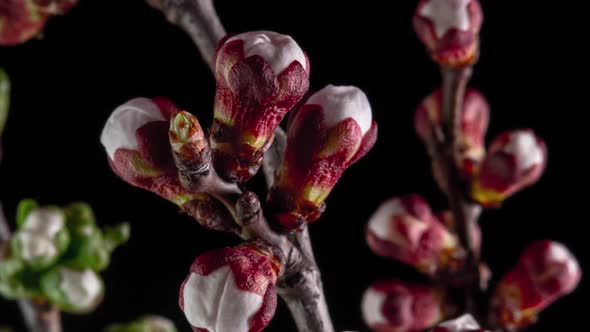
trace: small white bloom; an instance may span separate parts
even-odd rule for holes
[[[19,245],[21,258],[26,262],[30,263],[37,259],[43,258],[44,261],[49,261],[53,259],[58,255],[58,251],[55,245],[51,239],[44,235],[33,232],[25,231],[21,231],[15,235]]]
[[[370,104],[367,97],[363,91],[356,87],[352,86],[340,86],[328,85],[310,97],[306,104],[316,104],[322,106],[324,113],[324,119],[328,128],[330,128],[347,119],[351,118],[358,124],[361,129],[362,135],[365,135],[371,127],[372,123],[372,112]]]
[[[278,75],[283,71],[294,61],[299,62],[305,70],[307,63],[305,55],[303,51],[295,41],[290,36],[268,31],[253,31],[237,35],[229,39],[226,43],[236,40],[243,40],[244,44],[244,56],[249,57],[254,55],[258,55],[265,59],[271,67],[274,73]]]
[[[58,232],[64,228],[65,224],[65,217],[62,212],[54,209],[40,208],[36,208],[28,214],[23,223],[22,231],[33,232],[45,236],[50,239],[54,239]]]
[[[441,38],[451,29],[455,28],[459,30],[466,31],[469,29],[470,20],[468,10],[468,5],[471,0],[432,0],[423,6],[419,14],[430,19],[433,23],[437,37]]]
[[[89,269],[85,269],[84,271],[77,271],[66,268],[62,268],[60,272],[61,278],[60,288],[71,304],[79,308],[87,308],[93,305],[99,298],[102,294],[103,286],[101,281],[95,272]]]
[[[113,159],[117,149],[124,148],[132,150],[138,150],[138,145],[135,132],[144,125],[150,122],[167,120],[158,107],[151,99],[145,98],[135,98],[120,106],[113,111],[106,123],[101,135],[100,139],[110,158]]]

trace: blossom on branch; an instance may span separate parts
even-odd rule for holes
[[[499,326],[507,330],[515,331],[535,322],[539,313],[557,299],[572,292],[577,286],[581,278],[582,272],[576,259],[568,249],[560,243],[546,240],[533,243],[523,252],[515,268],[506,274],[498,286],[492,300],[491,319]]]
[[[398,260],[415,267],[420,271],[426,274],[433,275],[440,271],[455,270],[464,258],[464,251],[460,246],[457,237],[446,229],[437,218],[433,215],[429,206],[420,196],[414,194],[393,198],[383,203],[371,217],[367,226],[366,237],[369,247],[378,255]]]
[[[529,129],[521,129],[503,133],[494,139],[484,160],[476,171],[471,192],[472,198],[484,206],[497,206],[509,196],[533,184],[541,177],[547,162],[547,151],[544,141],[538,137]]]
[[[372,111],[367,97],[359,88],[351,86],[329,86],[312,95],[296,112],[290,120],[287,131],[287,146],[282,164],[277,171],[275,182],[269,193],[269,202],[277,219],[282,226],[289,229],[296,229],[307,223],[315,221],[324,209],[324,201],[345,170],[368,152],[375,143],[377,135],[377,125],[372,119]]]
[[[227,180],[241,182],[248,180],[258,171],[264,154],[272,143],[275,130],[285,115],[306,94],[309,84],[310,65],[307,56],[294,40],[289,36],[267,31],[255,31],[240,34],[220,41],[214,62],[217,85],[214,112],[214,120],[211,131],[211,142],[214,155],[215,169]]]
[[[245,244],[236,248],[225,248],[213,250],[199,256],[190,268],[191,272],[181,286],[179,298],[180,305],[188,321],[196,332],[258,332],[268,325],[274,314],[277,302],[276,286],[277,276],[281,267],[275,258],[264,249],[253,244]]]
[[[419,38],[426,46],[434,60],[443,66],[454,67],[460,67],[473,64],[477,58],[479,50],[479,34],[483,20],[482,10],[478,0],[420,0],[413,20],[414,28]]]
[[[91,269],[77,270],[64,267],[56,267],[44,275],[41,280],[41,287],[44,293],[52,303],[57,306],[62,310],[72,313],[86,313],[93,310],[102,300],[104,292],[104,285],[99,275]]]
[[[115,109],[107,121],[101,135],[101,142],[107,153],[109,162],[113,171],[125,181],[132,185],[151,191],[180,206],[193,198],[193,194],[184,189],[180,183],[170,146],[168,134],[171,116],[181,110],[170,101],[164,98],[135,98]]]
[[[456,319],[445,322],[441,324],[434,328],[431,332],[487,332],[482,329],[476,321],[471,315],[467,314],[460,317]]]
[[[396,280],[377,282],[365,291],[362,302],[362,311],[365,322],[374,332],[406,332],[421,331],[431,327],[444,318],[446,314],[445,310],[449,309],[445,303],[444,291],[423,285],[404,283]]]

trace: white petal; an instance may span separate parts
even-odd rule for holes
[[[369,288],[363,296],[362,303],[362,310],[363,316],[367,325],[372,326],[376,324],[388,323],[387,319],[383,316],[382,309],[384,303],[386,299],[386,295],[384,293],[376,291],[372,288]]]
[[[29,231],[19,231],[16,236],[20,246],[21,256],[24,261],[29,262],[33,261],[34,259],[43,257],[47,259],[51,259],[57,256],[58,252],[56,246],[50,238],[44,235]]]
[[[23,223],[23,230],[34,232],[38,234],[43,235],[53,240],[57,233],[64,228],[65,222],[65,216],[60,212],[54,209],[40,208],[36,208],[28,214]]]
[[[260,295],[242,290],[237,287],[233,274],[229,266],[224,266],[206,276],[191,273],[191,274],[183,289],[184,309],[185,315],[190,324],[195,327],[207,329],[211,332],[248,332],[249,322],[253,315],[259,311],[262,305],[263,299]]]
[[[61,279],[60,288],[71,303],[75,306],[81,308],[86,308],[92,305],[98,298],[101,294],[102,290],[102,284],[95,272],[89,269],[82,271],[78,271],[65,268],[61,268]]]
[[[449,30],[453,28],[464,31],[468,31],[470,22],[468,10],[468,5],[471,0],[432,0],[423,6],[419,14],[430,19],[433,23],[437,37],[442,38]]]
[[[117,149],[122,148],[133,150],[138,150],[138,144],[136,138],[136,131],[141,127],[149,122],[166,120],[158,107],[151,99],[145,98],[135,98],[122,105],[115,109],[107,121],[100,138],[102,144],[112,160]]]
[[[317,104],[323,107],[326,124],[329,129],[348,118],[354,119],[361,129],[363,135],[371,128],[372,122],[372,113],[370,104],[364,92],[358,88],[353,86],[337,86],[329,85],[310,97],[306,104]]]
[[[228,39],[227,43],[234,40],[244,40],[244,56],[249,57],[255,55],[259,55],[267,61],[276,75],[278,75],[288,67],[294,61],[298,61],[306,70],[307,62],[303,51],[299,46],[290,36],[268,31],[253,31],[240,34]]]
[[[526,170],[533,166],[544,163],[544,157],[543,152],[537,141],[536,135],[529,131],[517,131],[512,134],[509,142],[504,149],[504,151],[515,156],[518,168],[521,170]]]
[[[385,240],[389,240],[391,233],[391,221],[393,216],[405,214],[406,210],[399,199],[391,199],[391,200],[384,202],[374,213],[371,217],[368,225],[369,229],[373,234],[381,239]]]
[[[470,314],[466,314],[454,320],[443,323],[438,326],[448,329],[451,332],[461,332],[480,329],[479,325],[474,318]]]

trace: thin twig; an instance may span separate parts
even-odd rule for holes
[[[165,15],[170,22],[181,27],[184,31],[188,33],[198,48],[205,62],[213,69],[213,60],[217,44],[226,34],[226,32],[214,8],[213,0],[146,0],[150,5],[159,10]]]

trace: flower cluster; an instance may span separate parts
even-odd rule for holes
[[[516,267],[505,275],[489,298],[484,297],[483,290],[487,288],[492,273],[485,264],[480,262],[482,235],[477,219],[484,208],[499,207],[504,200],[538,181],[548,163],[545,142],[530,129],[519,129],[501,133],[486,147],[485,138],[489,123],[490,107],[484,96],[476,90],[466,87],[479,51],[479,33],[483,17],[478,0],[420,0],[414,19],[415,30],[441,68],[444,86],[426,97],[415,112],[414,121],[415,130],[432,158],[433,176],[442,191],[448,196],[450,210],[433,214],[429,205],[418,194],[393,198],[383,203],[371,217],[366,228],[366,241],[376,255],[401,261],[428,275],[440,290],[421,286],[422,294],[438,294],[424,300],[427,304],[416,304],[420,299],[414,286],[397,281],[379,282],[366,291],[363,303],[363,315],[368,326],[375,331],[414,332],[432,327],[438,322],[452,317],[456,312],[447,308],[455,308],[482,316],[478,305],[487,300],[489,311],[484,325],[508,331],[516,331],[529,325],[535,321],[539,312],[559,298],[573,291],[580,281],[581,271],[574,256],[561,244],[547,240],[533,243],[522,255]],[[467,332],[484,331],[472,317],[467,315],[434,327],[433,332]],[[461,292],[466,301],[456,303],[457,296],[439,296]]]
[[[206,131],[194,115],[181,109],[165,98],[135,98],[116,108],[108,119],[101,136],[101,141],[107,153],[110,166],[117,175],[130,184],[151,191],[174,203],[204,226],[213,230],[234,232],[249,241],[239,247],[214,250],[198,257],[180,290],[180,305],[193,329],[200,332],[254,332],[262,330],[272,318],[276,304],[276,285],[281,275],[281,265],[289,253],[280,253],[281,261],[274,255],[284,249],[258,233],[272,231],[274,237],[290,242],[286,234],[303,230],[305,225],[318,219],[325,208],[325,200],[345,170],[368,152],[376,141],[377,128],[367,96],[357,86],[329,86],[308,95],[310,64],[305,53],[292,37],[269,31],[254,31],[226,37],[219,42],[213,63],[217,87],[211,129]],[[278,132],[285,141],[278,142],[286,147],[273,162],[272,172],[268,171],[269,188],[265,214],[256,195],[245,190],[245,183],[258,172],[266,152],[272,147],[280,123],[290,111],[286,133]],[[260,223],[266,223],[266,216],[274,226],[261,231]],[[257,226],[246,225],[258,222]]]
[[[18,206],[17,229],[12,239],[10,256],[5,259],[0,266],[0,295],[10,299],[33,298],[48,302],[67,312],[80,313],[91,311],[100,303],[104,289],[103,283],[98,273],[108,266],[112,251],[119,245],[127,241],[130,227],[126,224],[101,229],[97,227],[91,207],[83,203],[76,203],[64,208],[54,207],[39,207],[35,201],[25,200]]]
[[[49,18],[55,15],[61,15],[65,13],[75,6],[78,0],[3,0],[0,4],[0,45],[15,45],[23,43],[40,34]]]

